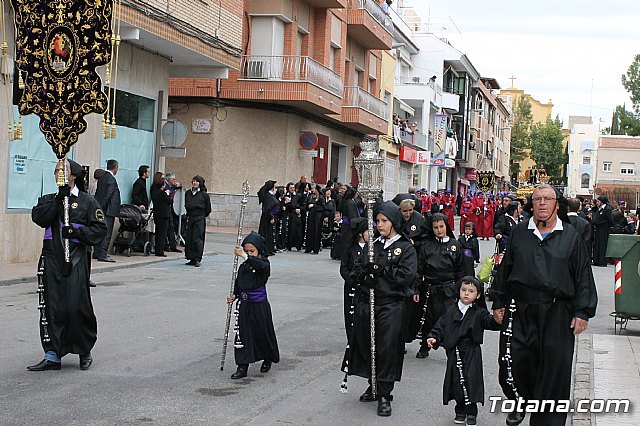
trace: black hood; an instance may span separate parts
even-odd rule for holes
[[[266,241],[264,237],[254,231],[246,236],[242,242],[242,246],[248,243],[254,245],[259,252],[260,256],[263,256],[265,251],[265,243]]]
[[[402,228],[402,215],[399,206],[391,201],[387,201],[377,205],[374,215],[376,218],[378,214],[382,214],[390,220],[394,229],[395,229],[398,234],[404,235]]]
[[[198,175],[195,175],[192,180],[196,180],[198,181],[200,185],[199,186],[200,190],[204,192],[207,192],[207,189],[205,185],[205,179],[202,177]]]
[[[367,230],[368,228],[367,219],[363,217],[358,217],[351,220],[350,225],[351,232],[356,235],[360,234]]]
[[[272,190],[275,186],[276,181],[272,180],[267,180],[257,193],[259,204],[262,204],[264,201],[268,192]]]
[[[449,225],[448,218],[445,214],[441,213],[435,213],[429,217],[425,222],[426,230],[427,235],[431,238],[435,238],[433,231],[433,222],[444,221],[447,231],[447,235],[451,238],[456,239],[453,231]]]
[[[356,191],[353,187],[349,186],[348,186],[344,194],[344,198],[347,199],[352,199],[355,197]]]

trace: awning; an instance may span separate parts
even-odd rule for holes
[[[402,100],[398,98],[394,98],[398,101],[400,109],[406,112],[412,116],[416,115],[415,114],[415,110],[405,102]]]

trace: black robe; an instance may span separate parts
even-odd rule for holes
[[[265,258],[249,256],[247,260],[240,265],[234,290],[238,306],[237,322],[238,328],[234,343],[236,365],[248,364],[263,360],[278,363],[280,359],[277,341],[273,324],[271,308],[266,296],[265,286],[270,275],[270,262]],[[256,290],[263,289],[265,294],[265,300],[257,303],[245,299],[246,291]]]
[[[374,243],[375,263],[383,265],[383,274],[375,278],[376,373],[378,382],[386,382],[385,386],[379,388],[379,394],[385,397],[386,389],[392,389],[392,383],[401,379],[404,354],[404,342],[402,333],[405,311],[405,298],[410,295],[417,268],[417,260],[414,246],[403,236],[385,249],[383,243],[379,240]],[[356,259],[351,277],[359,284],[356,291],[352,338],[345,355],[343,370],[349,374],[371,379],[370,311],[369,298],[369,289],[361,285],[366,275],[366,266],[369,262],[366,246],[360,257]]]
[[[465,276],[475,276],[474,262],[479,263],[480,259],[479,246],[478,240],[476,236],[472,235],[468,238],[464,233],[458,238],[458,242],[460,243],[463,255],[464,273]]]
[[[343,298],[343,307],[344,313],[345,329],[347,336],[347,340],[349,343],[352,332],[354,308],[354,299],[357,285],[351,277],[350,275],[353,270],[355,264],[355,260],[361,257],[363,252],[366,248],[366,244],[363,248],[359,243],[355,242],[343,252],[340,267],[340,274],[344,281]]]
[[[210,214],[211,210],[210,198],[207,192],[200,190],[193,194],[191,190],[187,190],[185,196],[185,206],[187,217],[187,222],[185,242],[185,257],[192,261],[201,261],[203,256],[205,236],[206,232],[206,217]]]
[[[307,197],[306,204],[306,209],[307,213],[306,218],[306,223],[305,252],[319,253],[321,246],[323,218],[324,216],[324,207],[318,194],[311,194]]]
[[[426,343],[426,333],[433,328],[437,321],[450,305],[454,304],[459,295],[456,282],[464,276],[464,267],[462,250],[458,241],[451,237],[448,242],[441,242],[433,237],[424,241],[418,254],[418,272],[423,278],[420,288],[420,295],[419,308],[409,324],[409,330],[414,337],[421,330],[422,332],[422,342]],[[427,313],[423,327],[420,329],[420,322],[423,312],[425,301],[427,305]],[[427,301],[426,292],[430,293]]]
[[[563,229],[554,231],[541,240],[528,227],[529,222],[521,222],[512,229],[511,238],[492,288],[493,309],[506,308],[500,341],[499,380],[504,393],[510,399],[516,397],[507,379],[508,375],[507,363],[504,357],[509,342],[512,362],[512,373],[519,396],[527,400],[568,400],[570,396],[574,345],[575,336],[570,326],[573,316],[587,320],[596,315],[597,293],[591,268],[582,237],[572,226],[563,222]],[[531,424],[565,425],[566,413],[541,413],[531,415]],[[512,330],[509,337],[506,332],[512,318]]]
[[[407,343],[411,342],[415,339],[419,322],[422,315],[422,305],[413,301],[413,294],[414,294],[420,294],[420,289],[421,277],[417,274],[412,288],[414,293],[406,298],[406,306],[404,330],[404,339]],[[403,223],[402,228],[405,235],[413,242],[416,253],[419,253],[420,247],[426,236],[424,232],[425,220],[421,214],[414,210],[408,220],[403,219]]]
[[[286,217],[285,220],[285,227],[287,227],[287,232],[286,249],[290,250],[294,247],[300,250],[303,244],[304,232],[303,233],[304,228],[303,215],[305,214],[304,205],[304,195],[295,193],[293,194],[288,194],[290,198],[290,202],[285,204]],[[299,209],[299,213],[295,211]]]
[[[591,260],[592,255],[591,250],[592,250],[591,237],[591,231],[592,233],[591,224],[587,220],[583,218],[578,215],[570,214],[568,217],[570,223],[582,237],[585,244],[585,249],[587,250],[588,256]]]
[[[79,192],[78,196],[70,195],[69,201],[70,222],[75,229],[76,238],[70,240],[70,251],[71,269],[67,276],[64,271],[63,245],[61,235],[61,223],[63,216],[61,204],[56,201],[55,194],[50,194],[39,198],[37,204],[32,210],[32,221],[46,230],[38,273],[41,308],[40,317],[40,334],[44,352],[53,351],[60,357],[70,353],[85,355],[89,354],[97,339],[97,324],[90,296],[89,279],[89,263],[87,247],[99,244],[105,237],[107,230],[105,216],[98,203],[93,197],[83,192]]]
[[[502,252],[505,250],[510,238],[511,230],[517,223],[517,220],[505,213],[503,213],[498,219],[494,227],[494,238],[497,234],[501,234],[501,239],[497,240],[498,247],[500,252]]]
[[[269,192],[265,195],[262,205],[258,232],[265,238],[266,252],[267,256],[275,254],[276,238],[275,232],[276,226],[276,219],[280,210],[280,204],[274,195]]]
[[[593,227],[593,231],[592,235],[593,239],[593,252],[592,261],[594,265],[601,266],[607,265],[606,253],[610,229],[614,225],[612,213],[612,208],[608,205],[604,205],[603,209],[595,209],[592,213],[592,219],[591,223]]]
[[[447,363],[443,387],[443,402],[446,406],[452,399],[460,403],[464,403],[464,394],[460,382],[460,377],[455,350],[457,346],[461,358],[463,374],[468,397],[471,403],[484,403],[484,386],[481,344],[483,343],[483,330],[500,330],[500,326],[493,318],[492,314],[485,309],[476,305],[470,306],[463,317],[457,303],[448,307],[444,315],[442,315],[426,338],[435,338],[437,342],[434,348],[441,346],[447,351]]]

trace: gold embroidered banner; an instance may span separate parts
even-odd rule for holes
[[[487,172],[483,171],[476,171],[477,178],[476,185],[478,189],[485,192],[489,191],[493,189],[495,184],[495,173],[492,171]]]
[[[109,63],[111,56],[111,23],[113,0],[11,0],[15,14],[16,36],[16,63],[20,71],[26,72],[25,87],[19,105],[21,115],[37,114],[40,119],[40,129],[58,158],[63,158],[77,141],[79,135],[85,131],[87,126],[84,116],[90,113],[103,113],[107,106],[107,98],[103,91],[101,78],[96,72],[96,67]]]

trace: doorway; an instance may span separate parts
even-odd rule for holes
[[[347,155],[346,150],[346,146],[333,142],[332,141],[331,148],[330,179],[336,182],[346,183],[346,159]]]

